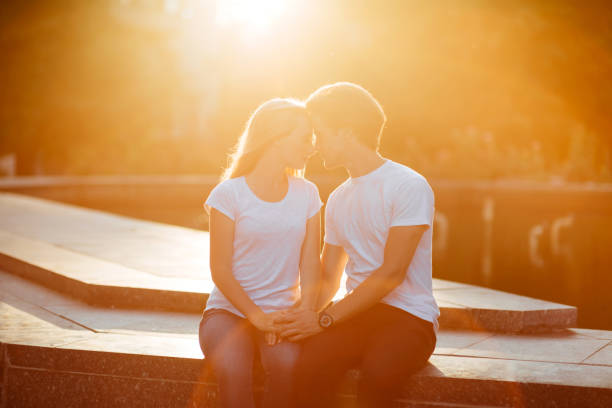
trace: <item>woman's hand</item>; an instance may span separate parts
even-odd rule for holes
[[[273,332],[265,332],[264,335],[264,339],[267,345],[271,346],[280,343],[281,339],[279,335],[277,333]]]
[[[257,329],[262,332],[264,332],[264,337],[266,344],[271,345],[279,343],[281,339],[278,333],[280,331],[280,327],[275,323],[275,320],[283,317],[286,313],[286,311],[280,311],[268,313],[265,313],[260,310],[248,317],[249,322]]]
[[[277,312],[269,313],[267,314],[260,310],[259,310],[246,317],[249,321],[254,327],[263,332],[273,332],[277,330],[277,327],[274,322],[274,319],[278,317]]]

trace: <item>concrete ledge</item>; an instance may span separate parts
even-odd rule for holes
[[[204,309],[209,294],[203,291],[194,291],[194,288],[202,287],[204,282],[198,280],[161,277],[141,272],[127,267],[66,250],[52,245],[23,238],[0,231],[0,268],[59,292],[93,305],[123,308],[143,308],[153,310],[166,310],[190,312],[198,312]],[[133,282],[140,282],[137,287]]]
[[[202,314],[100,308],[90,306],[0,270],[0,408],[13,407],[83,406],[104,407],[162,406],[166,407],[215,406],[216,388],[214,376],[207,367],[198,344],[198,323]],[[612,332],[581,329],[563,329],[543,334],[507,334],[469,331],[441,330],[430,364],[406,382],[405,390],[397,406],[405,407],[540,406],[606,406],[612,397],[612,363],[609,352],[612,345]],[[359,372],[350,371],[338,396],[340,406],[353,408]],[[258,381],[261,385],[261,373],[257,371]]]
[[[204,360],[199,359],[71,349],[69,345],[56,348],[9,344],[3,344],[1,348],[3,355],[3,384],[6,400],[3,407],[95,406],[131,407],[142,406],[187,407],[214,407],[216,399],[215,379]],[[612,403],[611,368],[604,367],[551,363],[527,362],[446,356],[433,356],[428,366],[407,380],[405,390],[397,406],[405,407],[420,406],[448,406],[455,403],[460,406],[533,407],[609,407]],[[338,397],[340,406],[354,406],[355,393],[359,372],[355,370],[349,372]]]

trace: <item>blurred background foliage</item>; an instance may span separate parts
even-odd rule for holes
[[[295,0],[238,2],[195,0],[26,0],[1,2],[0,9],[0,156],[15,155],[18,174],[150,174],[219,173],[250,112],[261,102],[276,95],[303,98],[322,84],[343,80],[361,83],[379,99],[390,118],[382,140],[382,154],[407,164],[429,177],[449,179],[520,179],[550,181],[612,181],[612,10],[607,1],[422,1]],[[311,160],[310,173],[324,172],[318,159]]]

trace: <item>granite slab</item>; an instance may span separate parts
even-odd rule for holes
[[[60,317],[44,309],[32,304],[23,301],[19,299],[5,299],[0,302],[0,330],[7,331],[18,331],[32,329],[68,329],[75,330],[83,327],[69,320]]]
[[[189,292],[208,293],[212,288],[212,281],[203,273],[201,279],[191,279],[182,275],[168,276],[159,276],[118,263],[109,261],[63,248],[47,242],[24,238],[15,234],[0,230],[0,252],[6,257],[18,260],[32,267],[62,276],[69,279],[91,284],[99,284]],[[158,254],[160,262],[164,261],[163,255]],[[176,269],[180,265],[174,265]]]
[[[569,386],[583,388],[601,388],[612,392],[612,367],[562,363],[505,359],[496,359],[477,357],[433,355],[430,361],[430,365],[421,373],[423,376],[430,375],[443,378],[467,378],[494,381]]]
[[[55,371],[80,372],[98,375],[110,375],[128,377],[167,379],[178,381],[192,381],[200,379],[204,374],[211,375],[205,366],[201,352],[188,345],[186,353],[180,349],[187,344],[184,340],[171,338],[159,338],[149,339],[144,336],[134,337],[128,342],[118,339],[116,335],[105,335],[101,336],[92,336],[89,340],[57,347],[47,347],[27,345],[6,344],[6,354],[11,366],[35,368]],[[137,351],[138,340],[142,342],[144,346],[142,352]]]
[[[604,347],[598,350],[583,361],[582,363],[612,366],[612,341]]]
[[[86,404],[90,406],[110,406],[120,404],[140,406],[144,403],[155,406],[184,406],[194,397],[193,404],[214,404],[216,394],[214,379],[204,361],[199,359],[85,351],[66,348],[45,348],[26,346],[13,346],[8,344],[7,355],[10,362],[6,371],[9,406],[42,406],[43,401],[51,402],[63,400],[71,406]],[[612,369],[608,367],[568,364],[531,362],[450,356],[433,356],[428,366],[407,380],[399,405],[416,401],[451,404],[470,404],[477,406],[568,407],[573,406],[607,407],[612,400]],[[339,396],[353,396],[345,401],[354,400],[354,394],[360,375],[356,369],[348,373]],[[207,387],[206,403],[202,401],[203,396],[199,390]],[[163,389],[164,393],[150,393],[150,387]]]
[[[569,334],[523,335],[506,335],[496,334],[477,343],[458,350],[453,354],[459,354],[465,356],[484,357],[502,359],[572,363],[580,363],[610,342],[609,341],[576,337]]]
[[[6,400],[1,408],[21,406],[85,406],[100,407],[123,406],[217,406],[215,378],[198,347],[198,314],[187,315],[174,333],[171,328],[174,321],[179,320],[180,314],[148,311],[107,310],[76,302],[67,304],[45,292],[44,288],[19,290],[35,284],[9,274],[11,304],[1,303],[2,316],[8,323],[6,330],[0,330],[0,348],[3,379],[1,388]],[[586,336],[607,337],[606,331],[584,332],[567,329],[548,334],[505,336],[493,333],[450,330],[441,330],[438,334],[438,344],[428,366],[407,380],[404,392],[396,404],[403,407],[484,406],[567,407],[582,404],[602,408],[612,401],[612,366],[604,364],[528,361],[535,354],[542,354],[546,338],[550,350],[572,349],[571,356],[587,355],[594,343],[610,341]],[[462,351],[479,348],[487,350],[497,336],[513,344],[503,346],[504,351],[516,353],[502,358],[463,356]],[[359,370],[352,370],[348,374],[338,397],[348,407],[354,407]],[[49,310],[45,307],[65,308],[64,315]],[[540,348],[532,346],[534,337],[541,340]],[[260,368],[256,375],[260,390],[262,382]],[[50,303],[43,307],[34,304],[37,300]],[[120,332],[115,332],[112,326],[115,319]],[[4,293],[4,286],[0,286],[0,294]]]
[[[11,193],[0,193],[0,230],[25,238],[46,243],[82,254],[161,277],[176,277],[176,271],[180,270],[181,277],[188,279],[205,279],[209,274],[208,263],[209,237],[208,233],[192,229],[149,221],[145,221],[67,204]]]
[[[612,331],[600,330],[587,329],[579,328],[570,328],[568,330],[577,335],[587,337],[593,338],[597,339],[612,340]]]
[[[434,354],[451,354],[456,353],[462,349],[479,343],[489,338],[495,334],[487,332],[478,332],[463,330],[442,330],[438,332],[436,346]]]
[[[193,312],[202,311],[208,295],[205,280],[195,280],[176,278],[166,278],[148,274],[122,266],[68,251],[61,248],[56,248],[52,245],[26,239],[0,231],[0,268],[39,283],[44,286],[92,304],[110,307],[124,307],[175,310]]]
[[[112,407],[116,408],[149,407],[186,407],[191,408],[208,407],[212,408],[216,406],[216,386],[203,383],[166,380],[155,380],[132,377],[91,375],[86,373],[39,370],[17,367],[9,367],[7,375],[7,394],[5,408],[20,407],[40,408],[57,407]]]
[[[69,319],[98,332],[128,333],[133,331],[140,332],[179,334],[191,334],[196,333],[200,318],[200,313],[187,313],[125,309],[110,309],[85,305],[77,307],[69,306],[48,306],[47,309],[58,315]]]

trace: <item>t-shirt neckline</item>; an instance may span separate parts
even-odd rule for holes
[[[292,187],[291,176],[287,176],[288,185],[287,192],[281,200],[275,201],[267,201],[260,198],[249,186],[245,176],[241,176],[242,182],[246,189],[253,198],[257,201],[266,205],[278,205],[284,203],[289,195],[291,191]]]
[[[349,180],[352,183],[359,183],[364,181],[381,172],[383,168],[388,167],[386,166],[390,163],[390,159],[384,159],[384,162],[379,166],[368,173],[365,174],[361,176],[355,177],[350,177]]]

